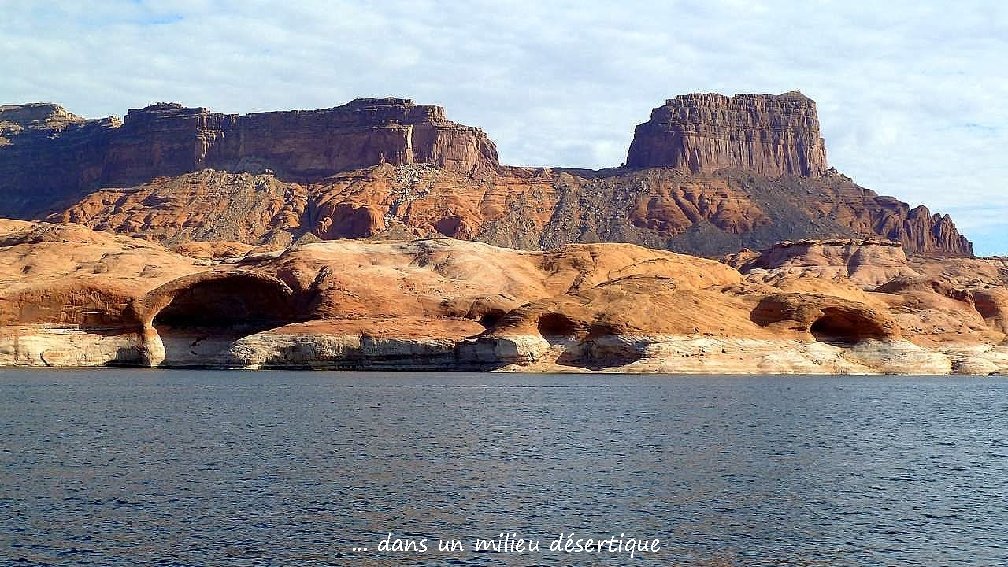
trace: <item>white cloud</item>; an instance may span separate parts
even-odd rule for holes
[[[973,0],[949,5],[919,2],[791,1],[568,2],[302,1],[297,2],[168,0],[161,1],[119,0],[90,3],[68,2],[2,2],[4,17],[0,22],[0,102],[55,101],[92,118],[117,113],[163,99],[230,112],[335,106],[357,96],[399,95],[445,106],[451,119],[485,128],[497,142],[503,161],[516,164],[603,167],[621,164],[634,127],[668,96],[697,91],[780,93],[797,87],[817,101],[832,164],[866,186],[936,210],[949,211],[985,253],[1008,253],[1004,237],[1008,204],[1001,186],[1006,173],[1003,147],[1008,146],[1008,79],[1001,68],[1008,49],[1008,2]]]

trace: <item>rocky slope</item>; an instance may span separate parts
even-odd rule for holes
[[[770,372],[825,373],[986,373],[1008,371],[1005,323],[1008,310],[1008,264],[994,260],[904,258],[892,244],[874,241],[802,243],[750,258],[742,272],[719,262],[626,244],[570,244],[548,252],[512,250],[451,239],[376,242],[347,240],[304,244],[268,253],[222,244],[214,250],[197,249],[199,258],[178,254],[153,243],[71,225],[1,221],[0,226],[0,365],[49,366],[139,365],[262,368],[359,368],[741,373]],[[873,274],[857,283],[842,273],[841,263],[848,274]]]
[[[54,211],[53,220],[141,236],[174,246],[200,241],[227,240],[252,245],[282,246],[299,239],[452,237],[512,247],[548,250],[567,243],[622,242],[714,257],[748,248],[761,249],[780,241],[807,238],[884,238],[900,243],[909,254],[972,256],[972,244],[958,232],[951,219],[873,192],[828,168],[814,103],[797,92],[780,95],[689,95],[671,99],[637,129],[626,167],[600,171],[500,167],[493,144],[482,131],[448,121],[439,107],[416,105],[406,99],[361,99],[329,110],[227,115],[165,103],[129,112],[124,120],[84,121],[55,106],[3,107],[0,116],[5,145],[0,147],[0,215],[34,219]]]
[[[98,191],[51,219],[150,238],[172,245],[189,241],[223,239],[255,245],[285,244],[306,236],[327,240],[341,238],[410,238],[444,236],[524,249],[551,249],[567,243],[628,242],[655,248],[715,257],[745,248],[760,249],[794,238],[886,238],[902,244],[907,253],[971,256],[972,244],[958,233],[949,219],[871,192],[834,173],[815,178],[769,178],[735,170],[695,175],[675,169],[619,170],[590,175],[580,172],[506,168],[478,179],[423,165],[396,166],[384,165],[337,175],[316,184],[285,183],[272,175],[234,174],[207,170],[125,189]]]

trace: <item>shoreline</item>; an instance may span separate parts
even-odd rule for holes
[[[376,337],[359,334],[287,334],[270,330],[239,337],[233,335],[169,336],[105,332],[100,334],[69,326],[34,326],[0,327],[0,368],[143,368],[225,370],[505,372],[529,373],[745,375],[1008,375],[1008,346],[972,343],[961,343],[924,347],[904,339],[868,339],[849,344],[793,339],[765,339],[695,335],[615,335],[575,338],[527,334],[454,338],[438,337]],[[152,360],[151,351],[160,351]]]

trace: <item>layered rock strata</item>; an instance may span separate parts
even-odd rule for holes
[[[160,103],[127,112],[124,122],[114,118],[94,121],[81,120],[55,105],[10,105],[0,108],[0,182],[0,216],[30,218],[50,210],[53,204],[77,199],[96,188],[136,185],[159,177],[176,176],[210,167],[232,171],[271,171],[287,180],[304,181],[382,163],[399,164],[424,163],[467,175],[489,172],[498,166],[495,146],[481,130],[448,121],[441,107],[415,104],[411,100],[392,98],[357,99],[345,105],[323,110],[275,112],[242,115],[214,113],[204,108],[187,108],[175,103]]]
[[[948,217],[877,194],[828,169],[813,102],[797,92],[780,95],[689,95],[671,99],[638,128],[626,167],[599,171],[499,167],[493,144],[482,131],[448,121],[440,107],[417,105],[406,99],[360,99],[334,109],[229,115],[164,103],[129,112],[124,120],[85,121],[54,105],[4,106],[0,117],[0,215],[34,218],[53,211],[51,219],[151,238],[172,245],[224,240],[252,245],[283,246],[303,238],[411,238],[441,235],[511,247],[548,250],[567,243],[622,242],[713,257],[746,249],[761,249],[783,240],[845,238],[882,238],[899,242],[907,253],[943,256],[972,256],[972,246]]]
[[[882,285],[860,284],[826,270],[794,272],[786,264],[745,275],[723,263],[624,244],[565,245],[548,252],[514,250],[450,239],[316,242],[264,254],[223,245],[218,254],[180,255],[149,242],[74,226],[0,221],[0,366],[85,366],[118,365],[184,367],[395,369],[743,373],[984,373],[1008,371],[1004,329],[1006,266],[986,260],[908,260],[906,266],[915,276],[900,275]],[[899,257],[858,251],[856,242],[844,248],[869,263],[880,258],[891,269]]]
[[[682,168],[694,173],[711,172],[724,168],[744,169],[765,176],[816,176],[824,174],[828,168],[824,141],[821,137],[815,102],[796,91],[778,95],[741,94],[730,97],[718,94],[691,94],[668,99],[664,105],[654,109],[648,122],[638,125],[628,152],[626,166],[634,168],[667,167]]]
[[[713,257],[746,249],[765,249],[780,241],[802,239],[888,239],[900,243],[908,254],[972,256],[972,244],[957,232],[950,220],[861,188],[842,176],[771,179],[754,175],[692,174],[673,169],[609,172],[603,175],[578,172],[508,168],[479,179],[423,165],[396,166],[386,165],[340,174],[318,184],[287,183],[274,176],[205,171],[124,189],[98,191],[52,219],[154,239],[170,244],[214,239],[281,246],[308,235],[326,240],[342,238],[410,238],[444,236],[524,249],[552,249],[567,243],[622,242]]]

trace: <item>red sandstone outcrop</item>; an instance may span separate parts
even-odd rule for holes
[[[4,107],[9,143],[0,147],[0,215],[30,218],[52,211],[50,219],[141,236],[175,246],[195,241],[233,241],[255,246],[283,246],[304,238],[413,238],[439,235],[525,249],[553,249],[568,243],[621,242],[714,257],[744,249],[764,249],[782,240],[880,237],[900,242],[907,253],[941,256],[972,256],[972,244],[957,231],[951,219],[869,191],[827,168],[813,102],[797,92],[783,95],[690,95],[673,99],[655,111],[653,121],[639,126],[626,168],[598,171],[499,167],[494,146],[482,131],[448,121],[440,107],[417,105],[406,99],[359,99],[334,109],[226,115],[164,102],[127,113],[126,120],[84,121],[53,105]]]
[[[625,165],[634,168],[667,167],[682,168],[694,173],[711,172],[724,168],[743,169],[767,176],[789,175],[800,176],[819,176],[827,171],[825,144],[820,134],[815,102],[796,91],[778,95],[741,94],[729,97],[718,94],[691,94],[668,99],[664,105],[653,110],[649,121],[637,126]]]
[[[302,181],[318,179],[341,172],[387,163],[394,165],[424,163],[468,175],[480,175],[498,168],[496,147],[483,131],[447,120],[441,107],[415,104],[410,99],[367,98],[329,109],[238,115],[216,114],[204,108],[186,108],[176,103],[161,103],[129,111],[121,124],[117,119],[83,121],[54,105],[3,106],[0,123],[0,197],[6,199],[0,207],[0,215],[29,218],[51,210],[52,204],[68,199],[76,200],[96,188],[138,185],[158,177],[176,176],[206,168],[234,171],[270,171],[287,180]]]
[[[652,169],[591,176],[574,172],[506,168],[478,179],[426,165],[386,165],[338,174],[320,183],[302,184],[281,181],[276,176],[207,171],[162,179],[130,189],[97,191],[53,219],[174,243],[198,240],[231,240],[253,245],[283,245],[309,234],[322,239],[351,238],[415,238],[441,235],[523,249],[549,249],[575,242],[619,241],[716,257],[743,248],[764,249],[780,241],[799,238],[893,239],[911,254],[971,256],[971,244],[941,217],[929,224],[928,215],[914,213],[905,203],[878,196],[839,176],[771,179],[756,176],[694,175],[675,169]]]
[[[738,266],[743,273],[763,272],[764,277],[775,277],[786,274],[802,277],[810,276],[819,278],[848,280],[865,288],[873,288],[898,278],[918,275],[908,264],[907,258],[899,243],[886,240],[835,239],[831,240],[805,240],[794,242],[780,242]]]
[[[895,339],[901,334],[898,325],[885,314],[866,305],[837,297],[819,294],[794,294],[772,294],[761,299],[751,314],[752,321],[764,327],[778,327],[810,333],[818,339],[830,342],[856,342],[868,339]]]
[[[986,321],[991,326],[1003,332],[1008,333],[1008,289],[1002,288],[975,290],[970,295],[976,310]]]
[[[202,111],[200,134],[202,145],[196,157],[196,167],[212,167],[233,170],[247,164],[272,169],[278,176],[302,180],[319,179],[339,172],[363,168],[382,163],[397,165],[422,163],[465,174],[480,174],[498,167],[496,147],[482,130],[448,121],[441,106],[415,105],[412,100],[395,98],[361,98],[342,106],[324,110],[276,112],[227,117]]]
[[[58,217],[60,222],[82,224],[98,230],[138,236],[171,246],[195,242],[239,242],[251,245],[267,245],[276,248],[286,247],[302,234],[303,217],[309,205],[307,188],[297,183],[283,182],[272,175],[232,174],[208,169],[195,173],[174,177],[166,177],[138,187],[97,191]]]
[[[137,330],[135,314],[131,306],[132,299],[150,287],[172,280],[191,272],[205,270],[192,259],[174,254],[155,244],[128,237],[93,231],[79,225],[57,225],[0,220],[0,327],[32,324],[66,326],[100,331],[127,332]]]
[[[1001,298],[1008,280],[1002,263],[978,260],[913,260],[914,270],[925,278],[941,272],[948,287],[888,284],[878,291],[863,290],[828,275],[807,274],[804,292],[790,281],[762,282],[715,261],[623,244],[566,245],[549,252],[513,250],[449,239],[380,242],[353,240],[304,244],[270,253],[247,250],[242,258],[222,257],[200,248],[200,260],[175,254],[153,243],[76,226],[0,221],[0,365],[138,365],[313,368],[596,370],[684,372],[1008,372]],[[889,260],[868,253],[864,263]]]

